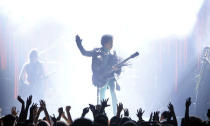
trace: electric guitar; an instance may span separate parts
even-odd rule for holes
[[[125,63],[129,60],[133,58],[134,58],[140,54],[137,52],[136,52],[121,62],[115,65],[108,70],[107,70],[103,72],[99,71],[101,72],[97,72],[93,73],[92,80],[94,85],[95,85],[99,88],[103,87],[107,82],[113,78],[113,74],[115,73],[115,69],[114,71],[113,67],[117,68],[121,68],[122,66],[126,66]]]

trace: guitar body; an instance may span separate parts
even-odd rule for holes
[[[107,82],[114,78],[114,76],[115,70],[114,72],[111,66],[108,70],[99,71],[95,72],[93,72],[92,80],[94,85],[99,88],[101,88],[106,85]],[[137,52],[133,54],[129,57],[124,60],[118,64],[114,65],[115,67],[122,68],[120,67],[125,66],[124,64],[129,60],[132,58],[133,58],[139,55],[139,53]]]

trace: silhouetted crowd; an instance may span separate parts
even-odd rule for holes
[[[21,105],[21,110],[19,114],[14,106],[11,110],[12,113],[0,118],[0,126],[178,126],[178,124],[176,116],[173,105],[169,102],[168,110],[161,113],[158,111],[151,113],[149,120],[144,120],[142,117],[144,112],[141,108],[137,110],[137,114],[138,120],[134,120],[129,117],[129,110],[123,107],[122,103],[117,104],[117,114],[110,119],[108,118],[105,111],[106,107],[110,106],[107,99],[102,100],[100,105],[95,105],[89,104],[89,107],[83,109],[81,116],[75,120],[72,119],[70,111],[72,106],[66,106],[65,111],[62,107],[58,109],[58,115],[57,117],[49,115],[46,104],[44,100],[40,100],[39,105],[36,103],[32,103],[32,96],[29,96],[25,102],[19,95],[17,99]],[[210,126],[210,110],[207,111],[207,115],[208,119],[204,121],[197,117],[189,115],[189,110],[191,103],[191,98],[187,98],[185,105],[185,115],[181,121],[181,126]],[[86,114],[91,111],[93,116],[93,120],[85,118]],[[44,113],[44,118],[42,119],[39,117],[42,112]],[[63,121],[61,121],[61,117]]]

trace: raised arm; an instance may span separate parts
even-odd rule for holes
[[[189,108],[191,104],[191,98],[190,97],[186,100],[185,107],[186,105],[185,114],[185,120],[188,121],[189,121]]]
[[[45,109],[40,106],[40,108],[39,108],[35,117],[35,121],[34,119],[35,126],[37,126],[38,121],[40,114],[40,113]]]
[[[169,102],[168,108],[173,118],[172,122],[173,120],[173,125],[176,126],[178,126],[178,124],[176,116],[173,105],[170,103]]]
[[[78,36],[80,35],[76,35],[76,42],[77,46],[82,54],[82,55],[90,57],[92,57],[94,52],[92,51],[86,51],[82,45],[82,39]]]
[[[85,107],[87,108],[84,108],[82,113],[81,118],[84,118],[85,116],[89,111],[89,107]]]
[[[35,117],[36,117],[37,109],[37,104],[35,103],[33,103],[30,109],[29,121],[30,123],[34,123]]]
[[[61,117],[69,124],[67,125],[71,125],[72,124],[68,118],[66,117],[65,112],[62,112]]]
[[[73,121],[72,120],[71,113],[70,115],[71,106],[66,106],[66,109],[67,117],[69,121],[69,125],[71,125]]]
[[[40,103],[40,108],[41,106],[44,110],[45,116],[47,121],[50,125],[51,126],[52,126],[52,123],[49,115],[47,110],[46,105],[44,100],[41,100]]]
[[[58,116],[56,120],[59,121],[61,119],[63,112],[63,107],[60,107],[58,110],[59,115]]]
[[[145,111],[144,111],[140,108],[138,109],[137,110],[137,114],[136,114],[138,118],[138,119],[140,122],[144,121],[142,117]]]
[[[120,117],[120,115],[123,109],[123,105],[124,104],[121,103],[117,104],[117,115],[116,115],[119,119]]]
[[[32,101],[32,95],[30,95],[27,99],[26,103],[26,107],[25,108],[25,103],[21,97],[19,96],[17,97],[19,98],[17,98],[20,103],[22,104],[21,111],[19,116],[18,123],[20,124],[24,123],[27,119],[28,110],[30,105]]]
[[[105,99],[104,98],[101,102],[101,108],[100,113],[104,113],[105,112],[105,108],[111,106],[107,104],[109,103],[108,102],[109,98]]]
[[[23,99],[19,96],[17,98],[19,102],[20,102],[22,107],[21,106],[21,110],[19,116],[19,121],[22,122],[23,121],[23,117],[25,109],[25,103]]]

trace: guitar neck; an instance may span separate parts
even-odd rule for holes
[[[139,55],[139,53],[137,52],[133,54],[121,62],[114,66],[119,67],[125,66],[125,63],[132,58],[133,58]],[[107,72],[110,73],[114,72],[114,70],[112,68],[111,71]]]
[[[121,67],[119,66],[121,66],[129,60],[132,58],[130,57],[128,57],[128,58],[124,60],[115,66]]]

